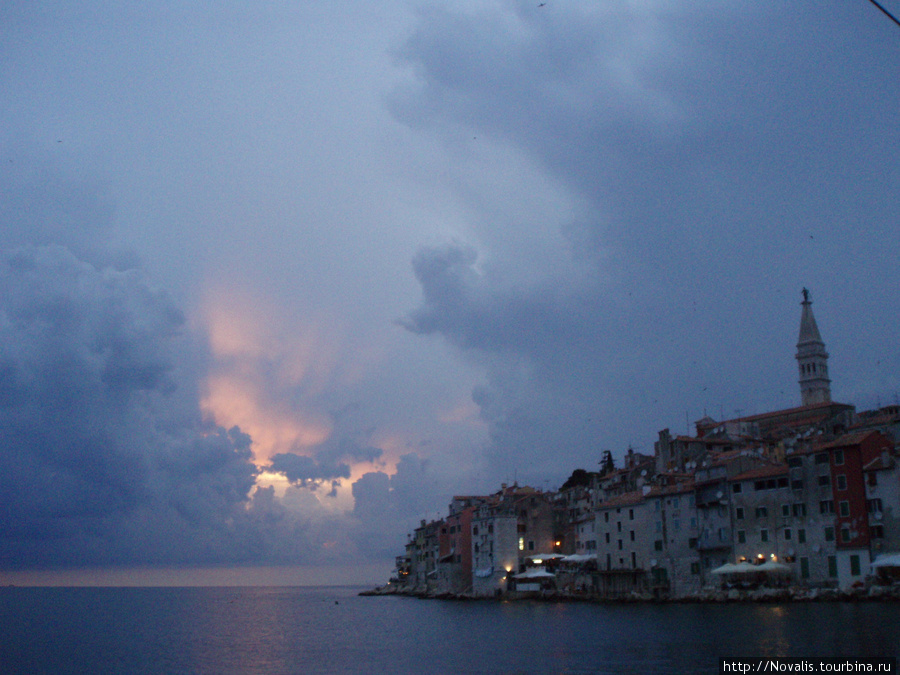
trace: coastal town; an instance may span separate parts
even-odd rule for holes
[[[491,495],[454,495],[444,518],[421,522],[409,537],[390,583],[375,592],[438,597],[558,597],[612,599],[683,599],[765,597],[900,597],[900,404],[858,412],[854,405],[832,401],[827,352],[815,319],[809,292],[804,288],[796,354],[799,376],[799,407],[719,421],[706,416],[694,423],[694,435],[673,435],[669,429],[659,430],[652,455],[628,450],[618,467],[609,451],[604,452],[596,472],[577,468],[559,490],[549,491],[518,484],[503,484]]]

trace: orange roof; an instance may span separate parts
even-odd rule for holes
[[[785,415],[794,414],[802,412],[811,412],[835,406],[851,408],[849,404],[842,404],[834,402],[825,402],[807,406],[802,406],[748,416],[727,420],[729,422],[752,421]]]
[[[841,448],[854,446],[860,444],[873,434],[879,433],[874,430],[865,430],[846,434],[834,440],[818,446],[820,450],[835,448]]]
[[[636,504],[644,500],[643,491],[639,490],[618,495],[598,504],[597,509],[615,508],[618,507]]]
[[[691,481],[676,484],[668,486],[653,486],[647,496],[650,497],[667,496],[665,495],[679,494],[693,491],[695,487],[695,484],[692,479]]]
[[[729,479],[729,482],[733,482],[787,475],[789,468],[785,465],[774,465],[770,466],[764,466],[755,468],[736,475]]]

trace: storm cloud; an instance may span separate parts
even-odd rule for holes
[[[656,429],[671,425],[689,432],[684,420],[797,405],[792,362],[800,288],[812,286],[832,344],[841,343],[845,368],[841,395],[874,397],[857,378],[864,364],[853,359],[859,347],[841,317],[897,304],[873,278],[892,277],[890,214],[898,205],[894,150],[900,141],[885,104],[897,98],[897,45],[869,42],[891,29],[865,7],[842,6],[824,16],[809,2],[788,13],[774,3],[679,6],[653,2],[640,4],[494,3],[474,8],[427,8],[397,57],[415,72],[415,83],[395,93],[391,106],[398,118],[477,155],[481,144],[498,141],[519,153],[524,179],[535,163],[567,193],[572,207],[541,223],[519,214],[478,222],[469,238],[420,249],[411,262],[423,299],[401,322],[415,334],[440,334],[484,368],[487,380],[472,392],[491,433],[488,453],[494,472],[561,479],[560,455],[584,467],[597,463],[601,448],[650,450]],[[522,256],[517,240],[532,237],[540,231],[545,265]],[[885,341],[865,345],[897,366],[897,350]],[[848,308],[844,294],[863,299],[867,310]],[[490,186],[470,187],[483,196]]]
[[[163,539],[171,519],[184,528],[208,532],[240,513],[258,470],[250,461],[249,438],[235,429],[228,431],[203,423],[197,411],[172,410],[169,399],[177,386],[173,356],[185,319],[165,293],[151,286],[139,270],[98,269],[59,246],[27,247],[4,251],[0,265],[0,373],[0,501],[11,528],[5,528],[0,547],[4,564],[67,563],[153,557],[154,534]],[[145,521],[152,514],[150,532],[133,531],[136,521]],[[124,538],[109,540],[121,532],[129,532]]]
[[[896,27],[868,3],[743,3],[462,1],[282,5],[223,2],[211,7],[58,2],[49,8],[24,3],[2,10],[0,133],[0,545],[0,569],[101,565],[385,563],[385,576],[410,527],[443,511],[453,494],[493,491],[504,480],[554,488],[576,468],[591,469],[608,448],[618,460],[629,446],[649,453],[658,429],[685,432],[704,413],[718,419],[798,404],[794,357],[801,287],[809,288],[828,351],[834,399],[867,409],[898,396],[896,214],[900,209],[900,174],[897,169],[900,43]]]

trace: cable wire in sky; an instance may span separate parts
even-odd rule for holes
[[[900,21],[891,13],[886,9],[878,2],[875,0],[868,0],[875,6],[888,17],[896,24],[900,27]]]

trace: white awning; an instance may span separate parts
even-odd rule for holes
[[[877,559],[871,564],[871,568],[883,568],[900,567],[900,553],[880,554]]]
[[[737,564],[728,563],[717,568],[711,571],[712,574],[736,574],[750,573],[759,571],[758,567],[746,562],[742,562]]]
[[[561,559],[567,557],[563,555],[555,553],[548,553],[546,554],[538,554],[527,556],[526,555],[526,559],[532,560],[534,562]]]
[[[554,574],[540,568],[530,568],[524,572],[514,575],[515,579],[554,578]]]

